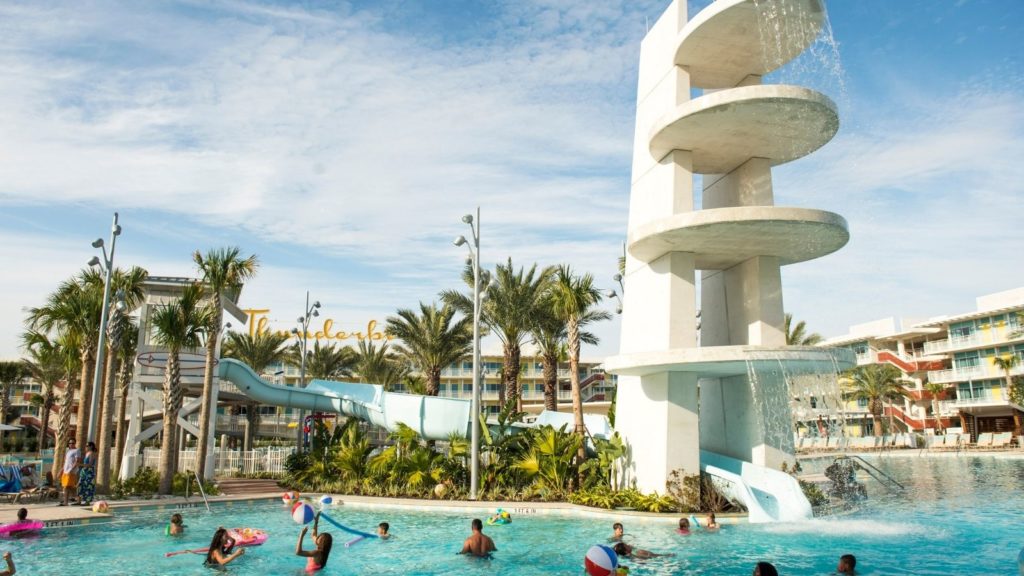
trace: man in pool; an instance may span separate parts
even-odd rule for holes
[[[472,534],[465,540],[463,548],[458,554],[469,554],[478,557],[489,557],[491,552],[497,551],[492,539],[482,533],[483,522],[479,519],[473,519],[471,524]]]
[[[845,554],[840,557],[836,570],[836,573],[840,575],[847,576],[855,575],[856,559],[854,555],[850,554]]]
[[[608,540],[608,542],[621,542],[624,535],[624,529],[621,523],[617,522],[613,524],[613,534]]]

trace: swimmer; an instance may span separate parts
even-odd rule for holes
[[[672,556],[675,554],[661,554],[642,549],[635,548],[623,542],[618,542],[613,549],[618,556],[643,560],[663,556]]]
[[[2,557],[5,562],[7,566],[7,570],[0,571],[0,576],[14,576],[16,573],[16,568],[12,556],[11,552],[5,552]]]
[[[170,524],[167,526],[166,535],[183,535],[185,526],[183,523],[183,517],[179,512],[171,515]]]
[[[209,547],[204,564],[208,566],[221,566],[230,563],[245,553],[245,548],[232,551],[235,545],[235,541],[229,536],[226,529],[219,527],[215,533]]]
[[[511,522],[511,518],[509,513],[499,508],[496,513],[489,518],[488,523],[491,524],[506,524]]]
[[[624,529],[621,523],[617,522],[613,524],[613,534],[608,540],[608,542],[621,542],[623,538],[624,534]]]
[[[310,551],[303,550],[303,541],[309,526],[304,526],[301,531],[297,541],[295,553],[298,556],[307,557],[307,561],[306,572],[314,572],[324,568],[328,560],[333,544],[333,537],[328,533],[318,533],[318,524],[320,513],[318,512],[314,519],[312,535],[316,548]]]
[[[681,518],[678,523],[677,533],[681,535],[690,535],[690,524],[688,518]]]
[[[483,524],[480,519],[473,519],[471,523],[472,534],[465,540],[463,548],[458,554],[469,554],[478,557],[489,557],[491,552],[498,551],[492,539],[482,533]]]
[[[716,531],[721,527],[720,524],[717,523],[715,514],[716,513],[712,512],[707,515],[706,525],[704,526],[705,530]]]
[[[389,524],[386,522],[381,522],[377,528],[377,536],[382,540],[390,539],[391,535],[389,533]]]
[[[837,574],[845,576],[850,576],[855,574],[856,560],[855,556],[851,554],[845,554],[840,557],[836,570]]]
[[[774,565],[768,562],[758,562],[755,567],[752,576],[779,576],[778,572]]]

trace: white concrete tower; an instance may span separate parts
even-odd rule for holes
[[[685,0],[675,0],[650,30],[641,47],[620,355],[606,360],[606,368],[619,375],[616,425],[631,447],[625,476],[642,490],[664,492],[667,475],[678,468],[690,475],[700,471],[700,448],[775,469],[793,453],[785,381],[761,381],[748,377],[752,361],[787,365],[832,362],[832,352],[814,348],[786,347],[780,266],[813,259],[840,249],[848,240],[847,222],[839,215],[819,210],[774,206],[770,167],[800,158],[826,144],[838,130],[835,104],[821,93],[795,86],[761,84],[761,77],[796,57],[816,39],[825,18],[821,0],[718,0],[687,22]],[[700,209],[695,211],[694,174],[704,175]],[[697,270],[701,280],[699,325],[696,286]],[[691,100],[695,88],[704,93]]]

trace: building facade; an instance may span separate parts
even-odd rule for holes
[[[977,297],[975,311],[921,320],[888,318],[850,327],[849,334],[825,340],[821,345],[851,349],[855,353],[858,364],[889,364],[899,369],[906,384],[907,397],[885,405],[884,416],[900,430],[921,431],[956,428],[976,439],[978,434],[992,432],[1013,432],[1015,436],[1021,434],[1024,406],[1010,398],[1015,379],[1024,377],[1024,287]],[[844,416],[853,435],[858,435],[858,428],[863,428],[869,435],[871,415],[867,412],[867,402],[847,401]],[[931,393],[928,384],[939,384],[943,390],[936,395]]]

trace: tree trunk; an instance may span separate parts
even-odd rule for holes
[[[438,396],[441,377],[441,367],[433,366],[427,371],[426,394],[428,396]]]
[[[558,354],[544,354],[543,359],[544,399],[544,405],[546,410],[557,411],[558,393]]]
[[[49,427],[50,413],[54,405],[55,401],[53,388],[53,384],[49,384],[44,394],[43,407],[43,412],[41,418],[41,434],[39,448],[40,452],[46,449],[49,432]]]
[[[503,373],[505,393],[504,398],[505,403],[514,397],[516,405],[516,411],[522,411],[522,402],[518,380],[520,369],[520,361],[521,351],[519,345],[510,343],[505,346],[503,358]]]
[[[171,494],[172,484],[177,454],[176,430],[177,426],[177,417],[181,406],[182,392],[180,383],[179,358],[177,351],[170,351],[168,355],[163,386],[164,398],[163,433],[160,456],[160,478],[158,490],[159,494]]]
[[[69,379],[65,381],[64,392],[61,398],[60,408],[58,414],[58,421],[52,470],[55,481],[59,481],[63,466],[63,461],[70,435],[70,425],[73,402],[74,402],[74,391],[75,383]]]
[[[199,428],[200,434],[197,443],[197,461],[196,466],[199,477],[205,479],[205,470],[208,447],[208,439],[213,432],[210,428],[211,406],[214,373],[216,361],[217,343],[219,339],[223,317],[221,306],[221,295],[218,291],[212,295],[212,305],[214,309],[215,318],[213,322],[212,329],[207,336],[205,365]]]
[[[94,360],[91,347],[87,344],[84,349],[88,351],[82,354],[82,367],[79,385],[79,403],[77,412],[76,435],[76,445],[79,449],[84,451],[87,441],[88,425],[90,417],[90,411],[91,391],[93,379]]]
[[[880,399],[876,398],[869,399],[869,410],[872,414],[873,418],[873,435],[876,437],[882,437],[882,404]]]
[[[118,375],[119,392],[118,415],[116,425],[115,441],[113,459],[113,478],[119,478],[124,452],[126,436],[126,414],[128,394],[132,375],[132,368],[122,361]]]
[[[247,404],[247,411],[246,416],[248,425],[245,434],[243,450],[250,451],[254,449],[254,440],[257,434],[261,419],[260,408],[260,404],[256,402],[251,402]]]
[[[8,411],[10,408],[10,394],[12,386],[6,383],[0,385],[0,424],[6,424]],[[2,447],[3,431],[0,429],[0,447]]]
[[[942,425],[938,407],[939,405],[937,397],[934,393],[933,395],[932,402],[932,406],[933,416],[935,419],[935,432],[941,434]]]
[[[96,467],[96,491],[101,494],[109,494],[111,452],[113,441],[113,423],[115,379],[117,374],[117,369],[116,343],[111,339],[111,346],[108,350],[102,389],[102,403],[98,428],[98,452]]]
[[[577,466],[581,467],[586,459],[586,445],[579,375],[578,370],[580,347],[578,319],[572,318],[567,324],[569,356],[570,378],[575,428],[575,432],[582,437],[577,456]],[[579,479],[582,484],[582,474]]]

